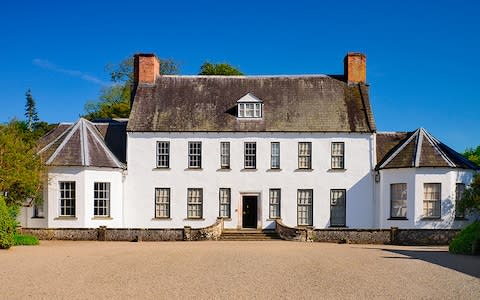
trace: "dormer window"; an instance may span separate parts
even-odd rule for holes
[[[262,107],[263,109],[263,102],[258,98],[251,93],[248,93],[237,101],[238,109],[238,118],[262,118],[263,116]]]

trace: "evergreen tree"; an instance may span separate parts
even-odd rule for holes
[[[34,124],[39,121],[38,114],[37,115],[35,100],[34,100],[30,89],[28,89],[25,95],[26,95],[25,116],[27,119],[27,126],[28,130],[33,131],[34,127]]]

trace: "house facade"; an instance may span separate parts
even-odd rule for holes
[[[455,210],[456,201],[479,168],[437,140],[422,128],[414,132],[377,133],[371,108],[366,80],[366,59],[363,54],[349,53],[344,59],[345,73],[341,75],[263,76],[171,76],[159,74],[160,62],[152,53],[135,55],[135,83],[132,99],[132,110],[128,120],[110,120],[95,122],[82,119],[73,124],[61,124],[41,140],[39,153],[49,169],[49,180],[45,184],[43,205],[24,208],[19,219],[23,227],[74,228],[92,228],[103,226],[114,228],[180,228],[187,226],[198,228],[209,226],[219,217],[224,218],[224,228],[241,229],[272,229],[277,218],[289,227],[340,228],[459,228],[468,223],[469,217]]]

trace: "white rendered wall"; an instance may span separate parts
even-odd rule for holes
[[[473,220],[473,216],[467,220],[455,220],[455,201],[456,183],[463,183],[467,185],[472,181],[473,172],[468,170],[445,168],[408,168],[406,169],[385,169],[380,171],[381,180],[379,184],[380,213],[381,211],[380,220],[381,228],[389,228],[393,226],[400,228],[415,228],[434,229],[461,228]],[[423,219],[423,203],[424,183],[441,183],[441,218],[437,220],[431,220]],[[390,217],[390,185],[396,183],[407,183],[407,220],[388,220]]]
[[[56,167],[49,169],[49,177],[47,197],[44,198],[45,210],[45,215],[48,227],[53,228],[95,228],[101,226],[113,227],[118,228],[123,227],[123,179],[122,170],[105,168],[64,167]],[[74,218],[64,217],[59,217],[60,211],[60,187],[58,183],[62,181],[75,181],[76,185],[76,214]],[[110,182],[110,218],[94,218],[94,182]]]
[[[347,198],[346,225],[351,228],[371,228],[373,224],[373,201],[372,152],[372,134],[324,133],[130,133],[128,135],[128,149],[127,154],[128,172],[125,185],[125,226],[145,228],[180,228],[184,226],[201,227],[213,224],[219,214],[219,188],[230,188],[232,197],[231,206],[231,220],[226,220],[225,228],[241,228],[241,196],[247,194],[259,195],[257,228],[265,228],[273,225],[269,217],[269,188],[281,188],[281,214],[283,222],[289,226],[297,226],[297,189],[313,189],[313,225],[317,228],[325,228],[329,226],[330,210],[330,189],[347,189]],[[156,187],[171,188],[171,197],[170,220],[154,219],[154,191]],[[203,220],[187,219],[187,188],[203,188]],[[202,170],[188,169],[188,141],[202,141]],[[312,171],[298,170],[298,142],[312,142]],[[156,169],[156,141],[170,141],[170,169]],[[331,142],[345,142],[345,170],[331,170]],[[244,142],[257,142],[257,170],[244,170]],[[231,170],[220,170],[220,141],[230,142]],[[281,170],[270,170],[270,142],[280,142]]]

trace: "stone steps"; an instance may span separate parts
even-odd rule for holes
[[[220,240],[241,241],[258,241],[275,240],[279,240],[281,239],[277,233],[273,230],[264,230],[260,231],[252,230],[223,230]]]

